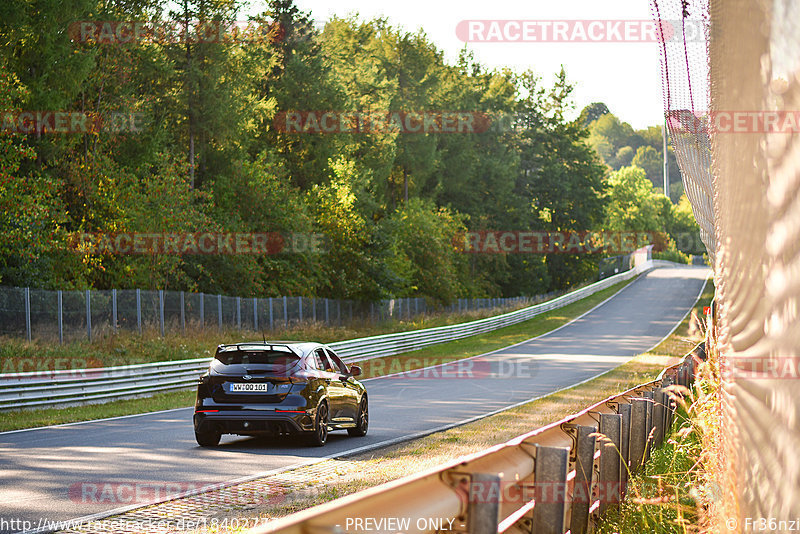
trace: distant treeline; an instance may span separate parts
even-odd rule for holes
[[[452,65],[422,32],[408,33],[381,20],[333,19],[320,29],[289,0],[271,0],[262,16],[249,21],[233,0],[141,0],[46,2],[5,0],[0,7],[0,111],[3,115],[0,143],[0,284],[49,288],[157,288],[252,296],[297,295],[367,300],[419,296],[446,303],[457,297],[533,295],[570,286],[596,274],[597,257],[584,254],[463,254],[452,242],[466,231],[587,231],[608,227],[608,208],[612,203],[610,171],[589,143],[586,119],[572,120],[571,87],[563,70],[548,84],[533,74],[485,69],[465,50]],[[75,236],[204,235],[324,236],[324,248],[279,248],[270,253],[164,253],[108,253],[75,245]],[[166,26],[185,29],[169,35],[156,33]]]

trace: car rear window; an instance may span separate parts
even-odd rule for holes
[[[227,365],[236,364],[255,364],[288,367],[298,362],[300,357],[290,352],[282,350],[233,350],[220,351],[214,356],[217,360]]]

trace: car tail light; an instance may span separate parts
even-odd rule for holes
[[[215,409],[210,409],[208,410],[195,410],[195,413],[216,413],[220,411]]]
[[[278,413],[289,413],[302,414],[306,414],[307,412],[303,410],[284,410],[276,409],[275,412]]]

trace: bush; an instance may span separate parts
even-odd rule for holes
[[[688,255],[681,252],[675,249],[658,252],[654,252],[652,255],[653,259],[663,260],[670,261],[678,263],[686,264],[690,263]]]

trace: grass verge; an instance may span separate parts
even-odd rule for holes
[[[719,410],[716,400],[719,389],[719,375],[715,370],[713,353],[707,362],[699,366],[695,387],[691,390],[677,386],[671,386],[668,391],[678,403],[675,421],[663,445],[652,452],[650,461],[637,473],[631,476],[626,496],[620,506],[612,509],[605,515],[598,526],[598,534],[637,534],[643,532],[685,534],[708,531],[709,516],[707,509],[719,496],[719,491],[708,475],[707,465],[712,461],[719,444],[714,437],[714,429],[718,427]],[[714,290],[708,287],[706,293]]]
[[[481,354],[523,341],[550,331],[581,315],[629,284],[632,280],[619,283],[572,304],[542,314],[524,322],[491,332],[399,355],[371,360],[364,362],[364,378],[379,376],[393,372],[411,370]],[[70,408],[54,408],[0,412],[0,431],[4,431],[121,416],[191,406],[194,401],[194,391],[180,391],[145,397]],[[142,344],[155,343],[156,340],[139,340]],[[179,351],[187,345],[178,344],[175,350]],[[163,349],[166,339],[159,344]],[[188,338],[180,338],[185,342],[189,342]],[[109,344],[120,340],[111,339]],[[134,338],[127,342],[137,342]],[[312,337],[307,339],[321,339]]]

